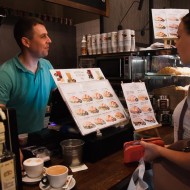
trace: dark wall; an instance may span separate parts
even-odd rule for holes
[[[74,26],[70,26],[62,25],[57,23],[49,22],[45,22],[50,37],[52,40],[52,44],[50,45],[50,49],[49,54],[47,58],[51,62],[55,69],[56,68],[75,68],[77,64],[76,49],[76,29]],[[5,19],[0,27],[0,64],[1,64],[12,57],[16,55],[20,50],[15,41],[13,35],[13,29],[14,25],[18,18],[10,16]]]

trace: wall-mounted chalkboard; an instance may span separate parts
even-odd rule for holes
[[[106,11],[106,3],[101,0],[69,0],[71,1],[82,4],[95,8],[105,11]]]

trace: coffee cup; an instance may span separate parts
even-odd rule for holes
[[[41,181],[42,181],[42,183],[46,185],[48,184],[52,187],[55,188],[59,188],[63,187],[67,180],[68,174],[68,168],[66,166],[62,165],[56,165],[46,168],[46,176],[43,177]]]
[[[35,158],[37,157],[33,158],[29,158],[24,161],[23,164],[24,169],[28,177],[32,178],[36,178],[41,176],[43,172],[44,164],[44,163],[43,159],[39,158]]]

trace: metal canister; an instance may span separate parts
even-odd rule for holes
[[[160,95],[158,99],[157,100],[157,106],[159,110],[168,110],[169,108],[169,99],[167,95]]]

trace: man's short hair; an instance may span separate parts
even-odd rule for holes
[[[26,37],[30,39],[33,37],[33,27],[38,24],[45,25],[43,21],[37,18],[33,17],[21,17],[17,22],[14,27],[14,37],[17,43],[22,50],[23,46],[23,45],[21,41],[22,37]]]

